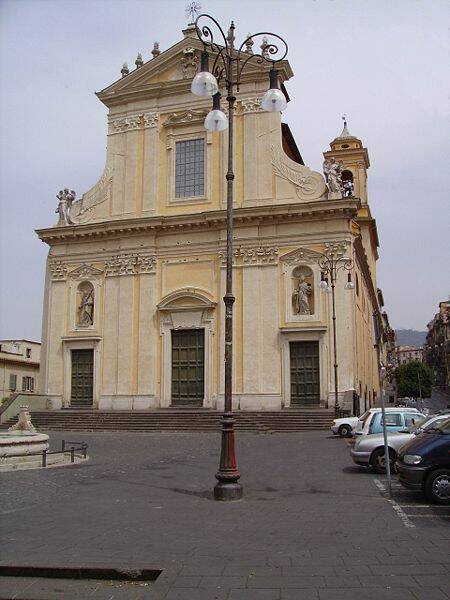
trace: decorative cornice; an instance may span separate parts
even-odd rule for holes
[[[261,105],[262,97],[248,97],[240,101],[242,114],[261,112],[265,112]]]
[[[65,265],[62,261],[56,260],[49,261],[49,266],[52,280],[65,280],[67,277],[68,269],[66,263]]]
[[[149,256],[137,253],[135,254],[118,254],[105,262],[105,276],[121,276],[153,273],[156,272],[156,267],[157,261],[154,255]]]
[[[152,128],[158,126],[159,118],[159,114],[156,112],[142,112],[129,115],[125,117],[119,118],[110,117],[108,124],[108,135],[112,135],[129,131],[135,131],[135,130]]]
[[[40,239],[50,245],[61,242],[65,243],[74,240],[88,240],[127,236],[151,232],[159,233],[164,232],[218,230],[226,227],[226,210],[214,210],[199,213],[169,216],[138,217],[131,219],[119,219],[74,226],[54,227],[42,229],[36,231]],[[343,199],[330,201],[326,199],[308,202],[239,208],[234,209],[234,222],[236,226],[268,223],[272,224],[299,221],[308,221],[341,218],[354,219],[361,204],[360,200],[355,198],[341,198]]]
[[[257,247],[236,248],[233,253],[233,263],[234,265],[235,259],[242,258],[242,266],[269,266],[277,264],[278,260],[278,247],[271,247],[255,246]],[[226,250],[220,250],[219,255],[222,266],[226,265]]]

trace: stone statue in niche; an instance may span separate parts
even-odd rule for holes
[[[72,220],[70,216],[70,211],[73,203],[76,197],[75,191],[65,188],[64,190],[60,190],[56,197],[57,197],[59,202],[57,209],[54,211],[59,214],[58,226],[71,225],[75,224]]]
[[[342,162],[337,160],[333,157],[325,160],[323,164],[323,169],[326,181],[327,181],[329,191],[328,198],[335,199],[342,198],[342,178],[341,180],[342,172],[344,167]]]
[[[91,283],[85,283],[79,285],[79,301],[77,319],[77,325],[80,327],[88,327],[93,325],[94,319],[94,289]]]
[[[314,313],[313,275],[311,270],[307,267],[298,267],[293,271],[294,279],[293,305],[295,314],[304,315],[309,315]]]

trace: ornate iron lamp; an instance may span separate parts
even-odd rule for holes
[[[335,397],[334,408],[337,417],[339,413],[338,384],[337,340],[336,323],[335,288],[337,275],[340,270],[346,270],[348,273],[345,289],[350,290],[354,289],[354,284],[352,280],[351,273],[354,265],[352,258],[345,256],[347,245],[345,242],[329,242],[325,244],[325,252],[319,257],[318,261],[321,271],[321,281],[319,285],[320,289],[331,294],[332,300],[333,349],[334,367],[334,393]]]
[[[245,67],[250,63],[262,65],[270,64],[270,87],[263,97],[261,103],[262,108],[269,111],[280,111],[286,107],[286,99],[284,93],[279,89],[276,65],[286,57],[288,49],[286,42],[279,36],[273,33],[261,32],[248,36],[237,49],[235,45],[235,24],[231,22],[227,35],[214,18],[206,14],[200,14],[195,21],[196,32],[203,45],[200,71],[192,80],[191,91],[200,97],[213,96],[213,108],[205,120],[205,127],[210,131],[220,131],[228,129],[228,167],[226,175],[227,185],[227,229],[226,252],[226,292],[224,297],[225,311],[225,379],[224,412],[222,419],[222,438],[219,470],[216,475],[217,483],[214,488],[214,496],[216,500],[229,501],[241,499],[243,492],[235,454],[234,422],[232,410],[233,304],[235,300],[232,291],[233,230],[233,149],[234,113],[236,100],[235,91],[239,91],[239,87]],[[222,82],[227,91],[228,117],[220,108],[220,94],[219,89]],[[253,54],[254,37],[263,36],[262,50],[261,54]],[[275,43],[269,43],[266,36],[270,36],[282,44],[281,51]],[[218,29],[220,44],[215,41],[211,27]],[[214,62],[209,72],[209,62],[210,55]],[[205,21],[211,24],[200,24]]]

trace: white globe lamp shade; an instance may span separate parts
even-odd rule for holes
[[[277,71],[273,68],[272,68],[269,75],[270,79],[270,88],[264,95],[262,99],[261,105],[263,109],[269,112],[279,112],[285,110],[287,105],[287,101],[285,96],[283,92],[279,89],[278,82],[278,78]]]
[[[228,128],[228,119],[226,115],[223,111],[219,110],[213,110],[208,113],[205,119],[204,125],[207,130],[213,132],[222,131]]]
[[[217,81],[213,74],[209,72],[208,59],[208,54],[204,51],[201,55],[201,64],[200,71],[195,76],[191,84],[191,92],[195,95],[202,97],[210,97],[217,93],[219,89]]]
[[[327,289],[328,285],[327,281],[324,279],[322,279],[319,284],[319,288],[323,291],[325,291]]]
[[[219,91],[218,84],[216,78],[212,74],[207,71],[202,71],[197,73],[192,81],[191,86],[191,92],[195,95],[202,97],[210,97]]]
[[[264,95],[261,103],[261,107],[266,111],[271,112],[280,112],[285,110],[287,106],[287,102],[285,97],[283,93],[280,89],[269,89]]]

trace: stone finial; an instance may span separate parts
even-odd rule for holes
[[[251,36],[250,32],[247,36],[247,39],[245,43],[246,48],[246,52],[250,54],[253,54],[253,52],[252,48],[254,44],[254,40],[249,36]]]
[[[20,410],[17,423],[16,423],[7,430],[11,432],[16,432],[16,434],[28,435],[35,434],[36,430],[32,423],[29,411],[29,406],[25,405],[20,406]]]
[[[154,42],[154,44],[153,49],[151,53],[153,56],[153,58],[155,58],[161,54],[160,47],[160,43],[158,42]]]
[[[122,77],[124,77],[129,74],[129,70],[127,62],[124,62],[121,71]]]
[[[144,62],[142,58],[142,56],[140,52],[139,52],[136,59],[135,64],[137,69],[143,66]]]

